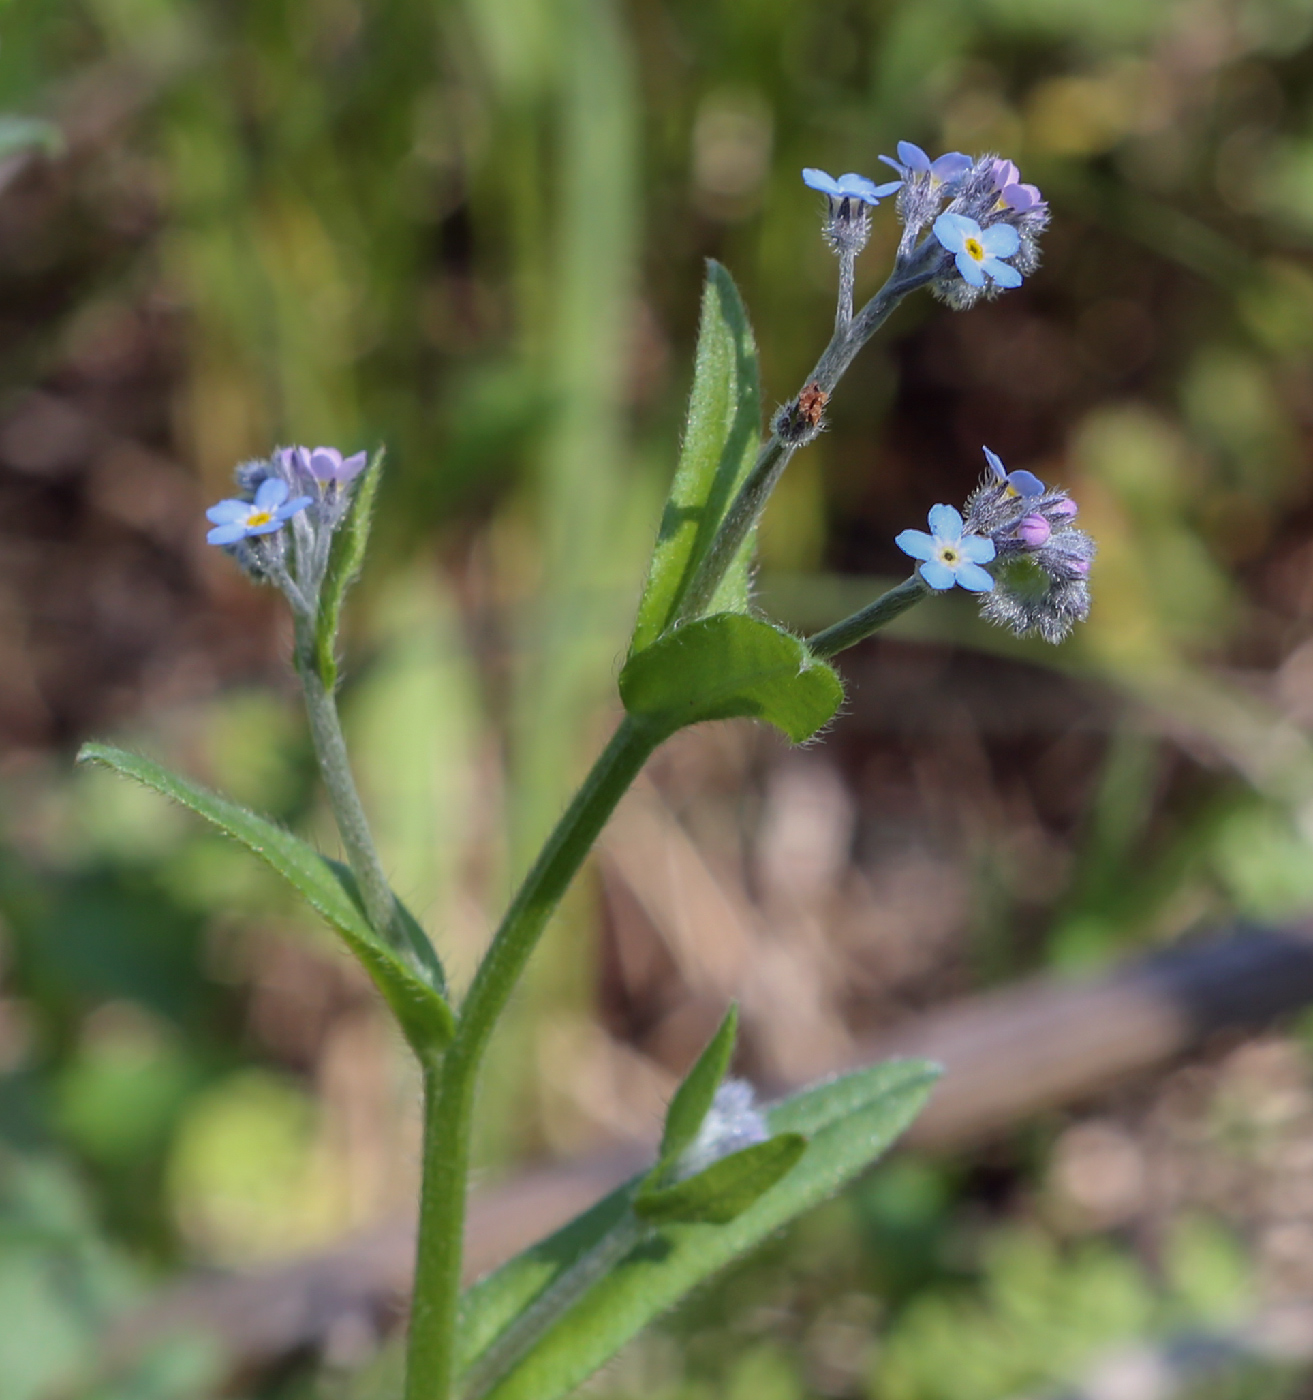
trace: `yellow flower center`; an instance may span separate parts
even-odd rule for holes
[[[959,552],[952,546],[945,545],[940,547],[939,554],[939,561],[949,566],[956,565],[959,561]]]
[[[245,524],[248,529],[260,527],[272,522],[274,518],[273,512],[266,510],[253,510],[246,519]]]
[[[986,256],[982,245],[980,241],[971,237],[967,237],[964,244],[964,248],[968,255],[974,260],[978,262],[982,262]]]

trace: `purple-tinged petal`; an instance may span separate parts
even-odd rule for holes
[[[937,547],[935,540],[923,531],[909,529],[901,532],[895,537],[895,543],[904,553],[917,560],[927,560],[932,558]]]
[[[1079,508],[1077,503],[1069,498],[1064,498],[1052,503],[1047,509],[1050,516],[1059,519],[1070,519],[1075,517],[1078,513]]]
[[[983,451],[990,469],[999,481],[1003,482],[1007,481],[1007,471],[1002,461],[998,455],[985,445]]]
[[[338,479],[343,485],[357,477],[367,464],[368,455],[365,451],[361,451],[344,460],[339,471]]]
[[[985,285],[986,278],[981,266],[966,251],[955,253],[955,261],[959,272],[965,281],[974,286],[981,287]]]
[[[1035,185],[1018,183],[1005,187],[1001,193],[1002,200],[1008,207],[1017,212],[1023,212],[1041,206],[1044,202],[1040,192]]]
[[[1023,280],[1022,275],[1010,265],[996,258],[987,258],[980,266],[989,277],[1000,286],[1009,289],[1020,286]]]
[[[941,503],[933,506],[929,512],[928,521],[931,532],[936,540],[942,543],[956,544],[961,540],[964,523],[963,518],[958,510],[951,505]]]
[[[218,525],[207,533],[206,539],[208,544],[217,545],[224,545],[233,543],[244,537],[247,532],[244,523],[237,521],[233,521]]]
[[[1032,473],[1023,469],[1009,473],[1007,480],[1009,484],[1018,496],[1025,498],[1037,497],[1043,495],[1046,489],[1044,483]]]
[[[931,560],[919,565],[919,571],[923,579],[931,588],[942,591],[953,588],[956,578],[955,571],[937,560]]]
[[[803,181],[808,187],[831,196],[838,196],[840,192],[836,181],[825,171],[814,168],[804,168],[802,172]]]
[[[909,170],[921,174],[930,173],[931,163],[926,151],[913,143],[899,140],[897,147],[899,161]]]
[[[1016,252],[1020,244],[1020,237],[1016,227],[1007,223],[996,223],[983,230],[979,236],[982,247],[987,255],[998,258],[1009,257]]]
[[[1030,548],[1038,548],[1046,544],[1052,533],[1051,525],[1042,515],[1031,513],[1023,517],[1016,527],[1016,537]]]
[[[994,580],[988,572],[977,564],[969,562],[965,562],[959,566],[956,575],[956,582],[967,590],[974,592],[990,592],[994,586]]]
[[[285,500],[289,493],[288,483],[277,477],[267,477],[259,486],[255,494],[254,505],[258,510],[273,510]]]
[[[310,474],[317,480],[324,482],[337,480],[342,463],[342,455],[336,448],[320,446],[314,449],[309,455],[309,464]]]
[[[942,183],[950,183],[960,178],[970,170],[973,163],[970,157],[960,152],[950,152],[939,157],[930,165],[930,175]]]
[[[981,230],[975,220],[963,215],[952,213],[942,213],[934,222],[933,231],[937,239],[946,250],[953,253],[958,253],[963,251],[967,238],[980,238]]]
[[[993,540],[987,536],[964,534],[959,545],[960,551],[967,561],[976,564],[988,563],[995,558],[996,552]]]
[[[994,187],[997,191],[1004,191],[1008,186],[1017,184],[1020,179],[1020,173],[1018,168],[1012,161],[999,158],[995,160],[992,167],[992,172]]]
[[[205,513],[207,519],[216,524],[226,524],[243,518],[249,513],[251,506],[249,502],[232,498],[223,500],[208,508]]]

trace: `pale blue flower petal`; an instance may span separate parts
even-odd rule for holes
[[[225,499],[208,508],[205,513],[207,518],[215,524],[226,524],[244,518],[251,508],[250,503],[242,500],[234,499]]]
[[[904,181],[898,180],[874,186],[874,193],[881,198],[885,198],[894,194],[903,187]]]
[[[905,166],[898,161],[886,155],[880,155],[877,159],[904,175],[905,173]],[[901,185],[904,181],[897,182]]]
[[[944,590],[951,589],[954,585],[956,578],[954,571],[937,560],[933,560],[920,564],[919,570],[924,581],[932,588],[938,590]]]
[[[874,182],[867,177],[850,171],[839,177],[836,184],[841,195],[859,199],[870,205],[878,204],[878,196]]]
[[[979,239],[980,235],[979,225],[974,220],[962,215],[951,213],[943,213],[934,221],[933,232],[940,243],[948,252],[957,253],[963,251],[967,238],[972,237]]]
[[[951,505],[941,503],[932,507],[929,513],[928,522],[935,540],[941,543],[955,544],[961,539],[964,523],[963,518],[957,509]]]
[[[970,284],[977,287],[984,286],[986,281],[985,273],[982,269],[982,265],[978,263],[965,251],[961,251],[955,254],[955,262],[962,277]]]
[[[974,564],[981,564],[989,562],[995,558],[996,550],[992,539],[985,536],[965,534],[960,541],[960,550],[965,559]]]
[[[994,586],[994,580],[991,575],[977,564],[969,562],[964,562],[959,567],[956,574],[956,581],[965,589],[975,592],[987,592],[992,590]]]
[[[916,560],[927,560],[932,558],[937,547],[934,539],[923,531],[907,529],[901,532],[895,537],[895,543],[905,553]]]
[[[259,510],[272,510],[283,502],[289,494],[288,484],[279,477],[267,477],[260,484],[256,492],[254,503]]]
[[[214,545],[223,545],[235,542],[245,536],[246,532],[245,524],[234,521],[218,525],[207,533],[207,543]]]
[[[1007,471],[999,456],[986,446],[982,448],[986,457],[988,465],[995,476],[1001,481],[1007,481]]]
[[[900,140],[897,144],[898,159],[907,169],[920,174],[928,173],[931,168],[931,163],[926,151],[913,143]]]
[[[1019,496],[1026,498],[1043,495],[1045,491],[1045,484],[1031,472],[1022,469],[1012,472],[1007,478],[1009,483]]]
[[[1013,225],[1006,223],[996,223],[983,230],[980,235],[980,240],[987,255],[1005,258],[1015,253],[1020,245],[1019,233]]]
[[[960,152],[950,152],[939,157],[930,165],[930,173],[939,181],[945,183],[958,179],[970,169],[973,163],[970,157]]]
[[[275,512],[276,519],[281,523],[308,507],[314,499],[309,496],[300,496],[291,501],[279,506]]]
[[[1014,288],[1021,285],[1023,279],[1020,273],[1010,265],[996,258],[987,258],[980,266],[982,270],[999,285],[1006,288]]]

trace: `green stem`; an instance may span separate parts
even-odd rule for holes
[[[688,621],[703,615],[732,560],[754,526],[795,451],[811,438],[787,443],[776,430],[762,447],[752,468],[726,512],[720,526],[680,604],[677,621]],[[899,262],[884,285],[853,318],[836,325],[835,333],[805,383],[818,385],[827,395],[831,393],[861,348],[885,322],[905,296],[933,279],[946,257],[934,238],[928,238],[905,263]]]
[[[863,640],[926,597],[932,591],[915,572],[911,577],[888,591],[861,610],[806,639],[806,644],[812,655],[819,659],[827,659]]]
[[[407,958],[428,966],[434,958],[431,948],[420,951],[413,946],[414,935],[400,913],[399,905],[384,872],[354,780],[334,696],[323,681],[312,659],[314,640],[308,629],[298,625],[298,666],[315,755],[348,861],[357,882],[366,915],[374,929]]]
[[[457,1348],[455,1330],[460,1288],[472,1108],[477,1073],[492,1030],[547,923],[618,802],[664,735],[625,717],[594,766],[522,884],[476,974],[461,1011],[457,1032],[440,1065],[426,1065],[423,1177],[405,1397],[409,1400],[449,1400],[455,1379]]]

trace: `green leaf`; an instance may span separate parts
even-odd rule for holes
[[[100,764],[131,778],[189,808],[238,841],[286,879],[341,936],[372,977],[416,1051],[440,1049],[450,1041],[454,1028],[453,1013],[440,988],[427,982],[374,933],[363,912],[350,870],[322,856],[306,843],[270,821],[175,774],[148,759],[102,744],[84,744],[78,760]]]
[[[718,1029],[672,1098],[666,1117],[657,1171],[669,1168],[696,1138],[716,1093],[728,1070],[736,1042],[738,1022],[738,1007],[732,1004]]]
[[[729,506],[755,460],[760,441],[760,392],[756,348],[746,312],[730,275],[721,265],[711,260],[704,290],[693,386],[680,461],[663,516],[631,643],[631,657],[651,645],[668,627]],[[750,562],[756,538],[749,536],[730,566],[706,612],[745,612],[748,606]]]
[[[751,1206],[795,1166],[807,1148],[807,1138],[796,1133],[783,1133],[719,1159],[699,1173],[668,1187],[641,1190],[632,1203],[636,1214],[652,1223],[694,1223],[729,1224]]]
[[[618,688],[629,714],[648,721],[665,735],[687,725],[707,720],[747,716],[769,721],[798,743],[812,735],[832,718],[843,698],[842,682],[829,666],[811,658],[801,640],[763,620],[736,613],[722,613],[683,625],[631,658],[621,672]]]
[[[553,1400],[570,1392],[638,1332],[695,1287],[796,1216],[830,1196],[869,1165],[905,1130],[924,1104],[940,1071],[934,1064],[914,1059],[883,1063],[805,1090],[770,1109],[766,1116],[773,1132],[809,1136],[808,1149],[793,1169],[729,1224],[671,1224],[657,1227],[654,1241],[635,1250],[551,1329],[489,1393],[489,1400]],[[614,1192],[561,1230],[514,1259],[468,1291],[462,1303],[462,1341],[465,1365],[476,1358],[546,1287],[598,1245],[623,1217],[646,1180],[646,1174]]]
[[[367,547],[376,495],[382,472],[385,449],[381,446],[355,484],[348,512],[334,536],[321,594],[315,641],[315,662],[326,689],[332,692],[337,680],[336,644],[342,609],[346,595],[362,568]]]

